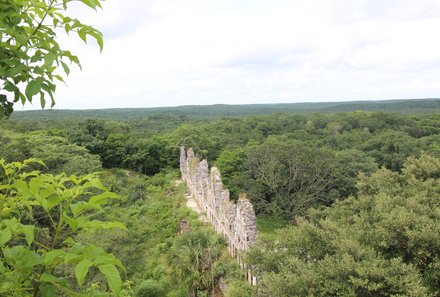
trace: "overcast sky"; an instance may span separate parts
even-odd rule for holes
[[[264,0],[107,0],[99,12],[73,7],[77,17],[101,30],[106,41],[102,54],[91,39],[87,46],[73,35],[64,44],[78,54],[84,71],[74,70],[67,79],[68,86],[59,86],[56,97],[56,108],[101,108],[171,106],[195,104],[228,104],[273,103],[440,97],[440,0]]]

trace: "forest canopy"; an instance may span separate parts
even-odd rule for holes
[[[278,231],[276,240],[261,240],[250,253],[247,258],[260,277],[261,296],[332,296],[336,295],[357,296],[375,295],[380,296],[402,295],[409,296],[437,296],[439,289],[440,230],[438,210],[440,206],[440,159],[423,154],[420,158],[408,157],[400,174],[383,168],[369,176],[361,175],[357,185],[357,195],[335,203],[331,208],[310,211],[306,217],[298,218],[297,225]]]
[[[439,290],[438,237],[440,225],[437,217],[440,163],[440,116],[435,110],[423,115],[416,109],[400,113],[357,111],[338,113],[283,113],[230,117],[194,117],[184,114],[177,115],[123,116],[124,120],[113,119],[104,111],[93,111],[94,117],[67,111],[47,117],[41,113],[29,112],[26,118],[17,117],[0,122],[0,150],[4,166],[26,162],[26,173],[32,174],[13,185],[22,187],[36,178],[54,186],[62,181],[68,184],[61,185],[70,191],[73,180],[91,178],[89,172],[100,171],[101,188],[91,190],[90,195],[95,195],[102,191],[118,193],[119,199],[110,199],[96,209],[90,204],[82,222],[96,222],[101,228],[119,220],[112,229],[100,228],[99,232],[78,228],[69,241],[56,248],[71,249],[78,245],[98,248],[118,271],[121,280],[110,285],[96,262],[81,262],[88,257],[63,262],[61,253],[55,262],[35,262],[35,271],[54,269],[52,276],[65,280],[66,287],[91,296],[103,296],[118,292],[123,296],[210,296],[225,282],[229,288],[225,296],[266,296],[391,295],[437,296]],[[240,268],[225,251],[224,240],[216,235],[185,206],[185,185],[177,182],[179,146],[192,147],[199,156],[220,169],[223,181],[234,199],[245,192],[256,209],[259,234],[258,242],[245,257],[253,272],[258,278],[258,286],[252,287],[247,283]],[[2,248],[5,252],[18,245],[31,256],[47,258],[37,247],[53,240],[50,219],[45,219],[39,206],[31,200],[34,210],[14,215],[18,224],[10,224],[11,217],[5,217],[0,229],[6,236]],[[63,294],[60,286],[31,274],[35,288]],[[3,259],[4,273],[13,277],[13,269],[17,264],[12,256]],[[5,203],[22,192],[15,187],[13,196],[6,183],[0,190]],[[74,211],[86,205],[93,196],[84,195],[68,209]],[[179,220],[189,221],[191,233],[179,236]],[[29,283],[23,278],[20,285],[26,287]],[[67,211],[63,220],[73,217]],[[40,159],[45,163],[25,161]],[[18,285],[10,281],[8,288]]]

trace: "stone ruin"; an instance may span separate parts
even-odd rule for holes
[[[179,227],[178,235],[180,236],[185,233],[189,231],[190,231],[190,227],[188,221],[186,220],[180,220]]]
[[[246,265],[240,260],[240,251],[247,251],[251,245],[255,243],[257,234],[256,222],[256,218],[253,206],[249,200],[244,196],[240,196],[237,203],[230,200],[230,194],[228,189],[224,189],[219,170],[215,167],[209,168],[206,160],[201,161],[195,156],[192,147],[186,151],[182,146],[180,152],[180,167],[182,178],[186,183],[191,196],[195,199],[199,207],[204,213],[216,232],[224,235],[228,241],[229,252],[237,259],[243,269]],[[253,284],[257,281],[248,270],[247,276],[249,281]]]

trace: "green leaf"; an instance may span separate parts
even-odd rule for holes
[[[67,254],[66,253],[64,250],[60,250],[58,249],[56,250],[52,250],[46,253],[43,258],[43,264],[47,266],[48,265],[55,265],[59,263],[60,262],[60,258],[65,258],[63,257]]]
[[[90,204],[84,201],[80,201],[80,202],[73,204],[70,205],[70,208],[74,217],[75,217],[83,211],[85,210],[96,209],[102,209],[98,206],[100,205],[96,205]]]
[[[64,259],[64,263],[68,264],[69,263],[74,263],[83,257],[75,253],[67,253]]]
[[[97,42],[99,46],[101,53],[103,49],[103,40],[102,33],[97,30],[91,29],[92,30],[88,31],[88,35],[92,36]]]
[[[11,240],[12,236],[11,232],[9,228],[7,228],[5,229],[0,231],[0,246],[2,246],[10,240]]]
[[[42,92],[40,92],[40,102],[42,109],[44,109],[46,104],[45,98],[44,97],[44,93]]]
[[[63,196],[53,195],[47,199],[47,206],[48,210],[50,210],[54,207],[60,204],[60,202],[64,200],[65,198]]]
[[[65,281],[51,274],[47,273],[43,273],[40,278],[41,283],[42,282],[53,283],[61,283]]]
[[[121,280],[119,272],[115,266],[116,265],[110,264],[103,264],[98,266],[98,268],[105,276],[107,280],[107,282],[110,288],[116,296],[119,296],[121,288]]]
[[[97,7],[101,8],[100,2],[96,0],[80,0],[81,2],[90,7],[96,10]]]
[[[111,254],[104,253],[96,257],[93,261],[93,265],[98,266],[96,265],[109,264],[116,264],[115,261],[115,256]]]
[[[68,76],[70,73],[70,68],[68,66],[65,62],[61,61],[61,64],[64,70],[64,71]]]
[[[121,261],[114,256],[113,254],[109,254],[104,252],[95,258],[93,262],[93,265],[96,266],[104,264],[113,264],[119,267],[123,270],[125,271],[125,268]]]
[[[68,34],[69,33],[71,29],[71,25],[67,23],[66,23],[64,27],[66,33]]]
[[[50,52],[48,52],[44,57],[44,68],[46,68],[46,69],[51,67],[56,58],[56,55],[54,53]]]
[[[62,82],[64,82],[64,79],[59,75],[53,75],[53,77]]]
[[[37,171],[32,171],[30,172],[25,172],[21,174],[20,173],[20,178],[25,179],[29,178],[30,177],[34,177],[39,176],[37,175],[41,172]],[[25,185],[27,186],[26,182]]]
[[[98,179],[100,178],[90,178],[87,184],[86,182],[86,186],[87,185],[91,184],[90,185],[104,191],[107,190],[100,180]]]
[[[49,296],[59,296],[57,295],[50,295],[56,293],[51,288],[57,287],[62,289],[64,288],[69,289],[69,287],[66,282],[65,279],[59,278],[51,274],[47,273],[43,273],[40,278],[40,281],[42,284],[40,288],[42,291],[42,297]],[[42,289],[45,288],[47,289]]]
[[[82,71],[82,67],[81,65],[78,57],[74,55],[70,55],[69,58],[70,59],[72,63],[75,63]]]
[[[2,262],[0,262],[0,274],[4,274],[7,270],[5,266],[4,266]]]
[[[84,282],[90,267],[92,265],[92,261],[91,261],[88,259],[84,259],[75,266],[75,274],[78,284],[80,287],[82,286]]]
[[[47,284],[42,284],[40,287],[41,296],[44,297],[57,297],[56,291],[54,285],[45,283]]]
[[[34,68],[34,73],[36,74],[40,74],[40,75],[44,74],[44,71],[41,67],[37,66]]]
[[[33,63],[34,63],[40,60],[42,56],[42,54],[40,50],[37,50],[33,56],[32,56],[30,61]]]
[[[28,246],[30,246],[34,240],[34,233],[35,227],[31,225],[22,225],[22,232],[24,233]]]
[[[54,107],[55,103],[54,96],[53,97],[53,92],[49,92],[49,94],[51,98],[51,108]]]
[[[63,213],[63,218],[67,223],[72,230],[75,231],[78,229],[78,223],[80,222],[68,216],[67,214]]]
[[[24,35],[18,33],[17,35],[16,33],[16,38],[17,42],[21,45],[25,45],[27,43],[28,39],[28,37]]]
[[[108,199],[116,199],[120,198],[116,193],[110,192],[104,192],[104,193],[97,195],[94,196],[90,198],[89,203],[99,205],[104,203],[107,202]]]
[[[87,43],[87,29],[85,28],[81,28],[83,29],[78,30],[78,32],[77,32],[79,37],[86,43]]]
[[[34,252],[27,249],[23,246],[15,246],[11,248],[3,250],[3,254],[8,264],[15,267],[17,269],[23,269],[32,268],[42,263],[42,259],[39,255]]]
[[[57,26],[60,22],[61,21],[55,18],[53,20],[53,26],[56,27],[57,27]]]
[[[13,219],[5,220],[2,222],[11,230],[9,231],[15,232],[19,228],[19,224],[16,218],[11,218]]]
[[[68,245],[70,246],[75,244],[75,241],[70,237],[67,238],[67,239],[63,241],[63,244]]]
[[[39,93],[41,89],[41,85],[39,81],[37,80],[31,80],[27,85],[25,91],[26,97],[27,97],[29,101],[31,101],[33,96]]]
[[[46,168],[47,168],[45,164],[42,160],[35,158],[30,158],[23,161],[24,166],[25,165],[32,164],[34,163],[39,164],[45,167]]]
[[[22,72],[26,70],[26,66],[22,64],[18,64],[20,65],[16,65],[16,66],[9,69],[7,71],[6,75],[12,77],[13,77]]]

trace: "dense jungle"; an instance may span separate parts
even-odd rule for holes
[[[405,108],[400,101],[386,101],[387,111],[376,111],[385,102],[340,103],[341,109],[356,106],[358,110],[332,113],[324,103],[308,111],[269,112],[271,106],[240,106],[241,114],[232,106],[207,106],[152,110],[35,111],[29,112],[15,111],[11,118],[0,121],[1,182],[1,216],[0,243],[2,250],[0,293],[23,297],[35,287],[42,296],[68,296],[78,294],[89,296],[106,296],[110,293],[121,296],[230,296],[438,296],[440,291],[440,222],[439,218],[440,138],[439,99],[407,101]],[[244,277],[244,272],[227,253],[225,239],[214,233],[209,225],[203,224],[185,204],[185,184],[179,182],[179,150],[181,146],[192,147],[197,154],[219,169],[233,200],[245,192],[256,210],[259,235],[257,243],[244,257],[258,278],[258,286],[249,286]],[[189,221],[190,231],[179,235],[180,220]]]

